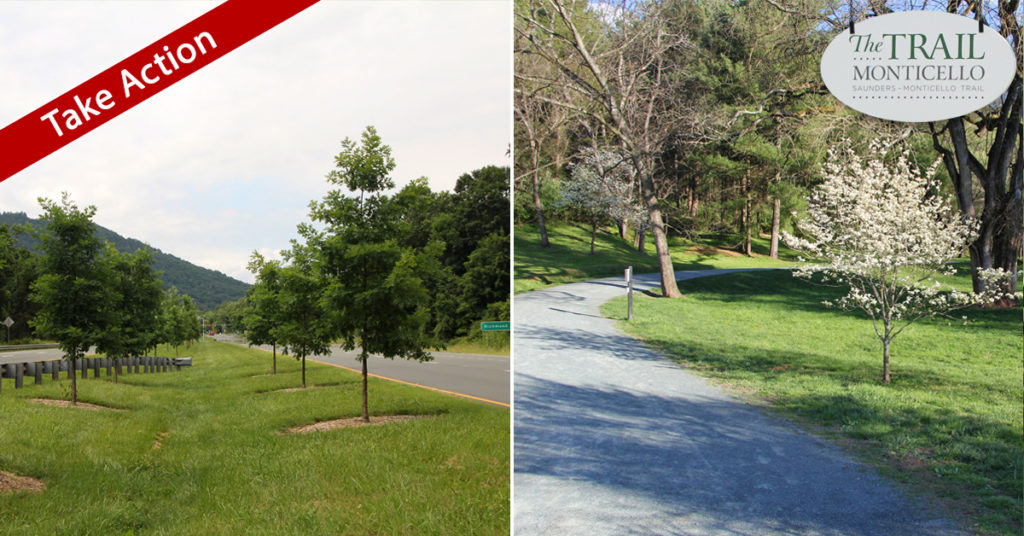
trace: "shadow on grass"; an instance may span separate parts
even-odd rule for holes
[[[683,280],[679,281],[679,287],[684,296],[689,293],[706,293],[716,300],[729,303],[784,303],[786,307],[807,311],[837,314],[865,319],[870,318],[861,311],[845,311],[824,305],[823,301],[836,302],[848,293],[848,287],[822,284],[819,278],[808,280],[796,277],[790,270],[761,270],[741,272]],[[985,328],[1020,330],[1019,316],[1009,315],[1007,309],[973,308],[952,313],[956,317],[967,316],[971,322]],[[943,316],[932,319],[927,318],[917,321],[923,324],[945,323],[949,320]],[[1011,310],[1019,313],[1020,307]]]

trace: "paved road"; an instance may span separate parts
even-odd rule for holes
[[[387,359],[371,356],[367,369],[372,374],[486,401],[507,407],[510,402],[510,359],[506,356],[433,352],[434,361],[422,363],[400,359]],[[334,347],[331,355],[309,358],[319,361],[361,371],[361,364],[356,360],[357,352],[348,352]],[[245,344],[242,340],[236,337],[217,335],[218,340]]]
[[[9,351],[0,352],[0,364],[24,362],[29,362],[53,360],[62,359],[63,353],[58,349],[38,349],[34,350]]]
[[[939,519],[901,495],[889,483],[836,448],[742,402],[675,365],[615,329],[612,322],[599,316],[598,305],[625,292],[621,277],[567,285],[515,296],[514,526],[516,535],[625,535],[878,536],[960,535],[949,522]],[[638,288],[657,287],[657,276],[638,276]],[[679,280],[720,272],[678,272]]]

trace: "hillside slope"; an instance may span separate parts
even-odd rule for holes
[[[212,309],[224,302],[240,299],[245,293],[249,285],[217,271],[201,267],[152,247],[136,239],[126,238],[115,232],[97,225],[97,236],[111,243],[121,252],[133,252],[141,248],[147,248],[153,251],[154,268],[162,273],[161,278],[165,287],[175,286],[180,292],[193,298],[200,309]],[[0,213],[0,224],[23,225],[27,223],[37,227],[43,224],[38,220],[28,218],[25,213],[5,213]],[[30,248],[35,245],[35,240],[23,234],[19,240],[21,244]]]

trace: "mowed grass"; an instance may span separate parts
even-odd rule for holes
[[[830,309],[820,303],[843,295],[840,289],[814,285],[780,270],[714,276],[679,282],[684,299],[669,300],[640,295],[635,303],[635,321],[625,323],[625,298],[618,298],[604,305],[603,314],[620,320],[620,326],[676,359],[686,367],[724,383],[747,398],[766,405],[843,444],[923,496],[945,506],[955,520],[965,520],[975,534],[1021,535],[1022,503],[1022,310],[967,310],[968,325],[942,318],[920,320],[892,343],[892,384],[881,384],[882,349],[867,316]]]
[[[487,341],[485,336],[484,340],[469,340],[461,339],[443,349],[437,351],[446,352],[457,353],[480,354],[502,356],[509,356],[511,349],[509,332],[496,332],[491,334],[491,340]]]
[[[584,225],[565,223],[556,223],[547,225],[550,247],[541,249],[539,231],[535,225],[517,225],[514,232],[514,293],[536,290],[550,286],[624,274],[626,266],[633,266],[635,273],[658,272],[659,266],[652,236],[648,236],[646,254],[641,254],[632,246],[632,242],[621,239],[614,228],[598,229],[594,255],[590,255],[590,228]],[[720,268],[751,268],[791,266],[796,257],[793,252],[780,246],[780,260],[768,258],[770,240],[758,237],[752,241],[754,257],[746,257],[729,249],[739,244],[739,236],[708,238],[698,242],[692,242],[679,237],[670,237],[669,246],[676,270],[696,270]]]
[[[279,433],[293,426],[360,415],[360,376],[332,367],[307,361],[307,384],[319,387],[290,393],[277,390],[300,386],[299,365],[294,359],[278,358],[278,375],[270,375],[271,354],[226,343],[204,342],[181,353],[193,356],[195,366],[176,372],[123,375],[117,386],[104,377],[79,381],[79,400],[125,410],[116,412],[53,407],[30,403],[26,398],[64,398],[69,380],[13,390],[13,380],[5,380],[0,398],[0,470],[42,479],[48,487],[43,493],[0,494],[0,531],[4,534],[176,534],[319,534],[360,535],[479,534],[508,535],[510,514],[509,413],[506,409],[381,380],[370,378],[370,416],[410,414],[427,418],[375,426],[341,429],[300,435]]]

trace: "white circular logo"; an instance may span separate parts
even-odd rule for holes
[[[822,56],[821,75],[830,92],[846,105],[865,114],[889,120],[912,122],[936,121],[964,115],[992,103],[1006,91],[1015,73],[1015,56],[1007,40],[995,30],[987,27],[979,33],[977,20],[938,11],[909,11],[874,17],[855,24],[855,35],[847,29],[832,40]]]

